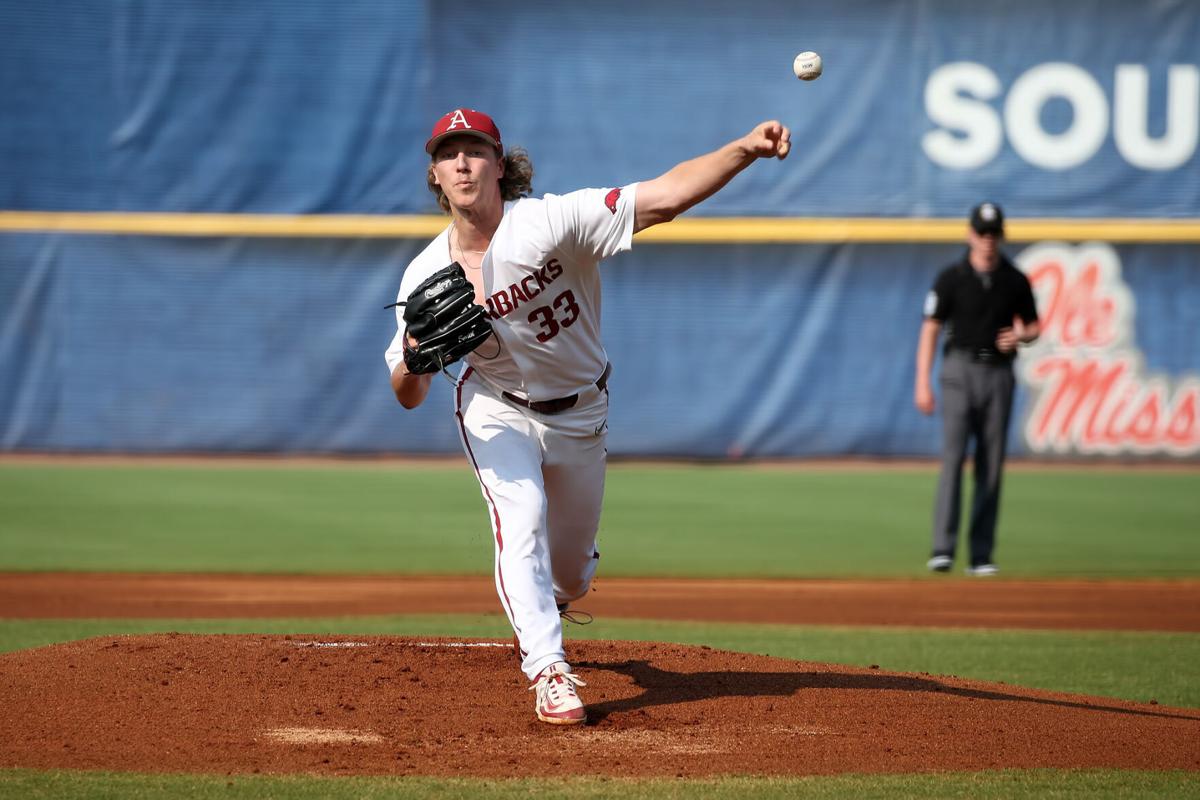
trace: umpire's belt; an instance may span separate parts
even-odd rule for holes
[[[1012,363],[1013,355],[1002,353],[995,349],[986,347],[978,348],[952,345],[947,349],[963,353],[971,362],[992,365],[1008,365]]]
[[[578,403],[579,395],[575,394],[565,397],[541,401],[530,401],[519,397],[509,392],[503,392],[502,396],[508,401],[541,414],[557,414],[574,407]],[[608,379],[612,370],[610,362],[605,368],[601,376],[595,381],[595,385],[603,392],[606,388]]]

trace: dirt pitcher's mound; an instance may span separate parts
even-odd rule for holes
[[[561,729],[535,721],[532,696],[507,643],[383,637],[211,636],[173,635],[106,637],[0,655],[0,766],[92,768],[161,771],[471,775],[476,776],[790,774],[1041,767],[1200,768],[1200,712],[966,681],[951,677],[893,673],[672,645],[623,642],[571,642],[568,655],[588,685],[581,692],[590,709],[588,726]]]

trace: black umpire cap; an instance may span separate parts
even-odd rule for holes
[[[978,205],[970,212],[970,226],[978,235],[992,235],[1000,237],[1004,235],[1004,216],[1001,207],[991,202],[985,202]]]

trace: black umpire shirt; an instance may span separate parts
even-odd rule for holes
[[[926,301],[926,316],[944,324],[946,349],[959,348],[988,360],[1010,360],[1012,356],[999,354],[994,344],[999,329],[1012,326],[1014,317],[1019,317],[1026,325],[1038,319],[1034,297],[1029,279],[1002,253],[996,268],[988,273],[979,273],[970,264],[967,255],[944,269],[939,275]]]

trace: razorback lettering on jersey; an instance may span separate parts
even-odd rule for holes
[[[507,287],[496,292],[487,298],[486,307],[492,320],[499,319],[520,308],[522,303],[526,303],[538,297],[552,282],[563,274],[563,267],[557,258],[550,258],[544,266],[533,268],[532,272]]]

